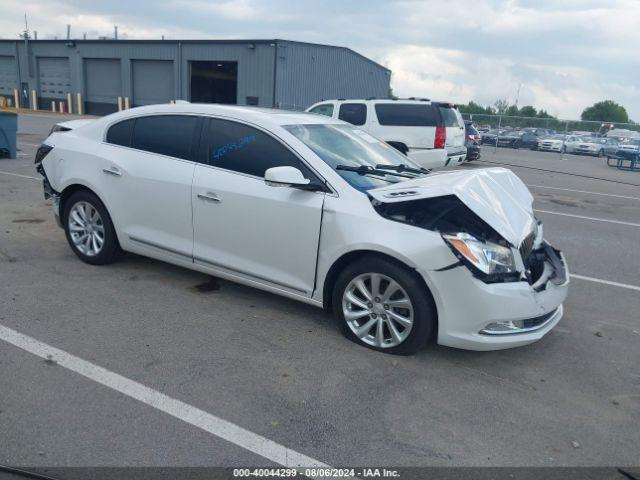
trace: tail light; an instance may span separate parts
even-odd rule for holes
[[[53,148],[52,146],[44,144],[42,144],[38,149],[35,156],[35,164],[40,164],[46,156]]]
[[[474,136],[474,140],[476,141],[480,141],[481,137],[479,134],[475,134]]]
[[[446,144],[446,128],[441,126],[437,126],[436,128],[435,135],[434,148],[437,149],[444,149]]]

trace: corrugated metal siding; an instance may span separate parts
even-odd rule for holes
[[[269,107],[278,102],[284,107],[301,109],[324,98],[387,97],[389,84],[389,74],[386,69],[345,48],[281,41],[240,40],[232,41],[94,41],[90,40],[54,41],[41,40],[29,42],[29,56],[23,41],[0,40],[0,56],[18,56],[17,81],[26,83],[29,90],[38,88],[36,59],[40,57],[67,57],[70,71],[69,90],[73,93],[80,92],[85,98],[98,96],[112,98],[119,95],[133,99],[135,87],[132,65],[135,60],[173,60],[173,99],[189,99],[189,62],[193,60],[218,61],[233,61],[238,63],[237,104],[245,105],[248,97],[258,97],[258,105]],[[120,59],[120,80],[109,86],[99,79],[87,79],[84,66],[87,59]],[[153,79],[149,83],[149,89],[156,88],[155,82],[167,80]],[[277,43],[280,58],[275,59]]]
[[[166,103],[175,98],[174,71],[174,62],[170,60],[132,60],[133,105],[138,106],[162,103]]]
[[[291,109],[304,109],[316,102],[325,99],[350,98],[387,98],[389,90],[390,71],[346,48],[288,42],[281,42],[278,46],[276,93],[276,101],[280,107]]]

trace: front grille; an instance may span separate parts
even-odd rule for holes
[[[522,241],[519,247],[519,251],[521,255],[522,261],[526,264],[528,259],[532,252],[536,237],[536,230],[534,230]]]

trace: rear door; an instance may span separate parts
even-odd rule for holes
[[[178,115],[153,115],[127,120],[114,124],[108,129],[106,140],[108,151],[100,160],[101,188],[113,219],[117,226],[123,248],[141,253],[171,255],[183,260],[192,260],[193,234],[191,214],[191,187],[194,170],[194,150],[199,133],[200,118],[196,116]]]
[[[437,105],[442,124],[446,129],[446,148],[449,153],[460,150],[464,147],[465,137],[464,122],[460,113],[453,104],[439,103]]]
[[[318,182],[317,178],[293,152],[279,140],[262,130],[234,121],[212,118],[205,128],[208,135],[206,163],[197,165],[194,173],[192,199],[193,204],[194,262],[246,279],[268,284],[309,298],[313,291],[324,193],[307,191],[293,188],[268,186],[264,180],[265,169],[278,166],[292,166],[300,169],[307,179]]]

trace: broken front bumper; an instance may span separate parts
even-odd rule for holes
[[[557,324],[563,315],[563,303],[568,293],[569,275],[565,258],[562,253],[545,244],[540,255],[544,255],[542,271],[538,273],[531,283],[526,281],[487,284],[476,278],[465,266],[439,271],[421,272],[432,292],[438,309],[438,344],[473,350],[494,350],[522,346],[539,340]]]

